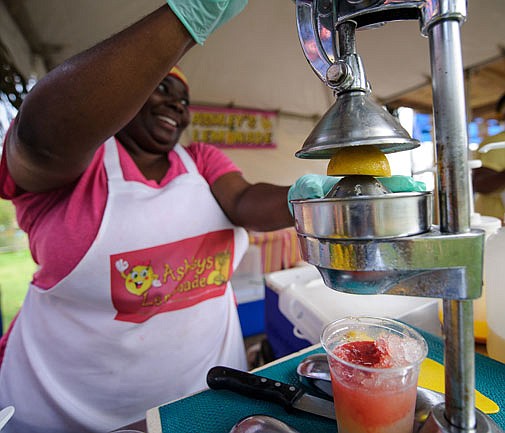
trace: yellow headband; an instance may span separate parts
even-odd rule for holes
[[[189,86],[187,78],[182,71],[178,66],[174,66],[167,75],[169,76],[173,76],[180,80],[185,86],[188,91],[189,91]]]

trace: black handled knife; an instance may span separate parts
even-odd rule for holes
[[[217,366],[210,369],[207,375],[207,384],[212,389],[223,389],[232,391],[245,396],[268,401],[282,405],[288,411],[295,409],[332,419],[335,419],[335,412],[333,402],[307,393],[301,388],[264,377],[258,375],[221,366]]]

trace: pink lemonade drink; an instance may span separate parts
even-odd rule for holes
[[[413,430],[419,368],[427,353],[427,345],[422,336],[414,330],[399,322],[388,319],[365,317],[350,317],[330,323],[323,331],[321,340],[329,360],[337,423],[339,433],[412,433]]]

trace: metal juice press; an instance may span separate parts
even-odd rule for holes
[[[390,193],[374,186],[375,178],[368,176],[348,176],[341,180],[346,185],[339,194],[320,199],[292,200],[295,224],[304,260],[316,266],[327,286],[338,291],[361,294],[390,294],[442,298],[444,315],[445,401],[432,407],[428,419],[416,430],[423,433],[442,432],[498,432],[502,431],[488,416],[475,409],[475,374],[472,300],[481,296],[484,232],[470,229],[470,210],[466,114],[460,28],[466,19],[466,0],[296,0],[298,34],[303,52],[316,75],[335,92],[336,101],[321,119],[296,155],[300,158],[329,159],[339,148],[373,144],[386,153],[410,150],[418,146],[396,119],[372,99],[363,63],[356,49],[356,30],[365,30],[397,20],[418,20],[422,35],[429,39],[437,162],[438,215],[439,225],[432,225],[432,193]]]

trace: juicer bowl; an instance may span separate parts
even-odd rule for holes
[[[296,229],[299,234],[325,239],[387,239],[414,235],[424,233],[430,230],[432,219],[432,192],[407,192],[405,193],[392,193],[380,195],[357,196],[338,198],[304,199],[292,200]]]

